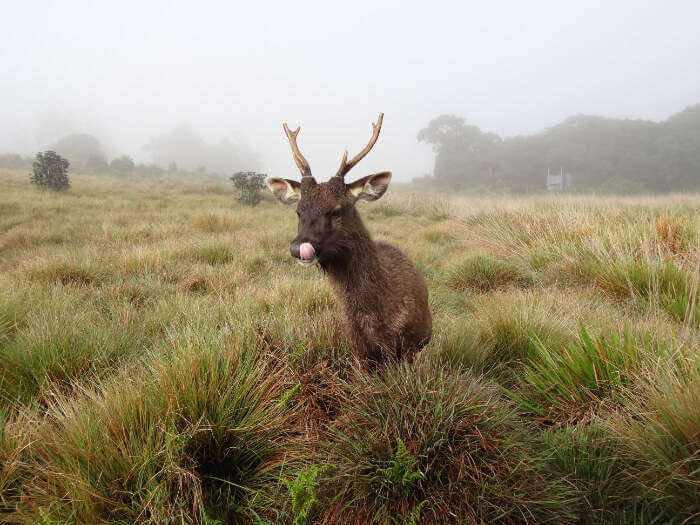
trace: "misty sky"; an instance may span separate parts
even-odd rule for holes
[[[57,132],[89,132],[99,137],[110,156],[126,153],[141,161],[149,160],[143,144],[186,121],[210,143],[230,137],[257,152],[268,174],[299,178],[280,124],[302,125],[299,144],[318,179],[334,174],[344,148],[355,154],[370,139],[370,124],[382,110],[385,114],[382,136],[372,153],[349,175],[349,179],[380,170],[392,170],[397,180],[408,180],[431,170],[433,157],[429,146],[415,142],[416,134],[429,120],[442,113],[457,113],[470,123],[504,136],[537,132],[573,114],[584,113],[613,117],[661,120],[700,100],[700,1],[524,2],[393,2],[356,0],[343,2],[263,1],[232,2],[88,1],[39,2],[2,0],[0,19],[0,150],[29,154],[47,146],[46,123],[51,122]]]

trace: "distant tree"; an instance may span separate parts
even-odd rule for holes
[[[442,115],[431,121],[417,136],[419,141],[430,143],[436,152],[433,182],[453,188],[495,186],[516,191],[543,190],[547,168],[562,168],[573,176],[572,186],[581,190],[606,190],[618,192],[667,191],[687,189],[700,189],[700,104],[688,108],[663,122],[608,118],[586,115],[572,116],[538,134],[501,139],[498,135],[483,132],[477,127],[467,125],[463,118],[452,115]]]
[[[103,157],[97,156],[91,156],[86,162],[84,166],[84,170],[90,173],[97,174],[104,174],[110,172],[110,166]]]
[[[266,186],[264,182],[266,175],[261,173],[251,172],[237,172],[230,178],[233,182],[234,187],[238,195],[237,200],[243,204],[253,206],[257,205],[261,200],[260,190]]]
[[[48,188],[57,191],[67,190],[70,186],[68,171],[70,164],[68,160],[62,157],[53,151],[47,151],[43,153],[40,152],[36,154],[36,159],[32,165],[33,172],[30,176],[30,182],[41,188]]]
[[[27,159],[18,154],[10,153],[5,154],[0,154],[0,168],[9,169],[20,169],[25,168],[31,165],[31,159]]]
[[[163,174],[165,170],[161,167],[157,165],[153,164],[143,165],[145,164],[138,164],[135,169],[136,173],[142,176],[149,177],[158,176]]]
[[[101,147],[99,140],[91,134],[69,134],[58,140],[50,149],[69,159],[71,163],[84,167],[91,158],[101,159],[107,161]]]
[[[123,173],[134,171],[136,166],[133,160],[128,156],[124,155],[114,159],[110,163],[110,167],[114,170],[118,172]]]
[[[188,124],[183,124],[166,133],[153,139],[144,147],[150,154],[154,163],[164,166],[171,162],[175,162],[181,170],[196,172],[199,167],[205,165],[209,170],[228,173],[246,166],[255,166],[257,161],[253,155],[229,139],[225,139],[212,145],[208,143]]]
[[[174,173],[179,171],[177,162],[172,161],[174,162],[170,162],[168,165],[167,171],[173,173]]]
[[[201,175],[205,174],[206,172],[206,166],[201,165],[197,167],[196,172]]]

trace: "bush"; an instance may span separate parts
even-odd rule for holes
[[[57,191],[67,190],[70,186],[70,182],[68,176],[69,161],[53,151],[47,151],[43,153],[40,152],[36,154],[36,160],[32,163],[33,174],[30,175],[30,182],[41,188],[48,188]]]
[[[136,166],[134,162],[130,157],[124,155],[114,159],[110,163],[110,167],[114,170],[121,173],[130,172],[134,170]]]
[[[234,187],[238,194],[238,201],[243,204],[253,206],[257,205],[262,198],[259,192],[264,188],[264,181],[267,175],[253,172],[237,172],[230,178],[233,182]]]

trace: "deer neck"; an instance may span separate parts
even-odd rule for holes
[[[385,284],[388,279],[379,261],[376,245],[366,229],[358,213],[355,212],[348,227],[350,232],[347,250],[341,256],[326,262],[321,266],[327,275],[336,294],[347,303],[358,304],[358,303],[371,304],[366,301],[375,301],[386,292]]]

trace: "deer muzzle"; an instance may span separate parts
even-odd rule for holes
[[[291,243],[290,248],[291,255],[296,258],[302,263],[312,263],[314,260],[316,255],[315,250],[313,246],[310,242],[301,242],[296,240]]]

